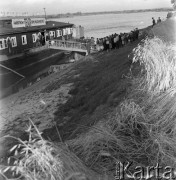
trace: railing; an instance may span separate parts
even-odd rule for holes
[[[59,47],[65,49],[76,49],[85,50],[86,52],[87,48],[87,44],[85,43],[70,41],[55,40],[50,40],[48,41],[49,47],[56,46],[54,47]]]

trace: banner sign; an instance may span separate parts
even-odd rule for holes
[[[12,19],[12,26],[13,28],[26,27],[37,26],[46,25],[46,23],[45,18],[25,18],[23,19]]]

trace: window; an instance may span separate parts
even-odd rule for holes
[[[27,44],[27,40],[26,35],[22,35],[21,38],[22,36],[22,45],[23,45]]]
[[[16,47],[17,45],[16,37],[11,37],[11,39],[12,47]]]
[[[66,35],[68,35],[68,28],[66,28]]]
[[[64,31],[65,35],[67,35],[71,34],[71,30],[72,32],[71,28],[68,28],[64,29],[65,33]]]
[[[66,29],[63,29],[63,35],[66,35]]]
[[[8,38],[6,39],[4,39],[4,44],[5,48],[8,48]]]
[[[6,39],[2,38],[4,39],[0,39],[0,49],[3,49],[8,48],[8,38]]]
[[[35,43],[37,39],[37,34],[32,34],[33,43]]]
[[[67,28],[67,34],[71,34],[71,29],[69,28]]]
[[[55,36],[55,31],[51,31],[49,32],[50,36],[56,37]]]
[[[55,37],[55,31],[53,31],[53,37]]]
[[[3,49],[5,49],[4,39],[0,39],[0,50]]]
[[[57,30],[56,32],[57,36],[58,37],[62,36],[62,31],[61,30]]]

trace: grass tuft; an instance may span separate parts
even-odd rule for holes
[[[143,88],[147,90],[154,95],[158,93],[162,92],[172,87],[176,87],[176,53],[175,46],[171,44],[169,44],[160,39],[156,37],[155,37],[151,39],[147,38],[133,50],[134,54],[133,63],[137,62],[139,61],[142,66],[142,70],[144,73],[144,75],[142,83]],[[175,93],[175,90],[174,92],[171,93]]]
[[[0,168],[0,172],[5,179],[8,179],[7,175],[16,179],[35,180],[85,180],[88,178],[97,179],[97,175],[92,171],[87,168],[77,156],[70,151],[66,144],[62,143],[55,144],[50,142],[43,139],[41,135],[42,134],[33,123],[30,119],[31,123],[26,131],[29,133],[29,139],[24,141],[18,138],[11,136],[4,136],[4,138],[11,138],[17,140],[19,143],[10,148],[11,157],[10,155],[7,160],[7,165],[1,166]]]

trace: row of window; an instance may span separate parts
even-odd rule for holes
[[[8,48],[8,47],[10,43],[12,47],[16,47],[17,45],[16,37],[10,37],[12,38],[9,37],[5,39],[4,38],[0,39],[0,50],[3,49]]]
[[[17,42],[16,37],[7,37],[6,39],[4,38],[0,39],[0,50],[7,48],[8,48],[11,43],[12,48],[13,47],[16,47],[17,46]],[[64,31],[60,30],[56,30],[56,34],[55,35],[55,31],[49,31],[49,35],[54,37],[58,36],[56,37],[59,37],[63,35],[68,35],[72,33],[72,28],[68,28],[64,29],[62,30]],[[33,43],[35,43],[41,34],[40,31],[37,35],[37,33],[32,34]],[[22,41],[22,45],[26,45],[27,43],[27,37],[26,35],[22,35],[21,37]]]
[[[68,35],[72,34],[73,31],[72,28],[68,28],[64,29],[62,30],[64,31],[60,30],[56,30],[56,34],[55,35],[55,31],[49,31],[49,35],[55,37],[57,36],[58,37],[66,35]]]

